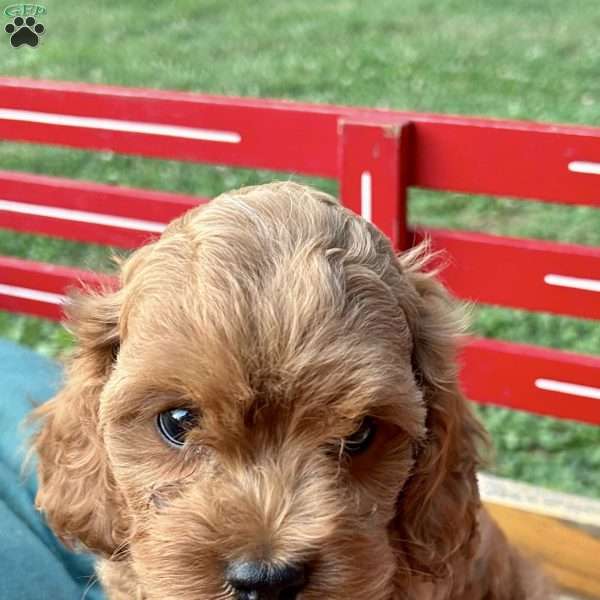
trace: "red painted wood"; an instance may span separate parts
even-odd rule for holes
[[[340,125],[340,198],[343,204],[358,214],[362,211],[361,180],[364,174],[370,179],[371,211],[370,220],[389,237],[396,248],[406,248],[406,226],[407,174],[405,164],[400,158],[408,155],[410,124],[396,125],[375,125],[342,121]],[[370,216],[363,213],[364,218]]]
[[[0,120],[0,138],[136,154],[145,156],[282,170],[294,170],[309,174],[335,176],[337,168],[335,150],[337,138],[335,113],[327,114],[318,110],[306,115],[306,109],[290,103],[250,102],[192,94],[76,85],[41,85],[37,82],[0,79],[0,108],[52,113],[236,132],[242,137],[240,144],[221,143],[137,133],[116,132],[89,128]]]
[[[0,228],[8,229],[21,232],[42,234],[74,241],[93,243],[127,249],[133,249],[151,241],[160,235],[142,231],[136,231],[124,228],[86,223],[70,220],[59,220],[47,217],[31,215],[23,215],[3,211],[0,206]]]
[[[61,294],[65,292],[65,287],[73,284],[80,285],[89,285],[93,287],[101,285],[113,285],[114,278],[108,275],[71,267],[31,261],[12,257],[2,256],[0,260],[1,278],[0,283],[8,285],[20,286],[45,292]]]
[[[60,306],[55,305],[22,298],[17,298],[0,293],[0,309],[12,313],[16,313],[56,321],[61,321],[64,317],[63,312]]]
[[[113,186],[59,178],[4,171],[0,171],[0,199],[27,204],[93,213],[161,223],[166,223],[191,208],[208,201],[208,199],[177,194]],[[153,239],[157,234],[119,226],[80,222],[75,220],[17,213],[3,209],[0,202],[0,227],[24,232],[45,234],[71,240],[103,244],[125,248],[134,248]]]
[[[431,239],[433,249],[445,251],[441,261],[446,265],[440,276],[454,294],[462,298],[484,303],[533,310],[538,310],[593,319],[600,319],[600,292],[547,285],[544,281],[544,275],[553,274],[600,281],[600,248],[594,247],[488,235],[472,232],[425,229],[410,232],[410,238],[416,242],[422,240],[424,235]]]
[[[114,278],[109,275],[72,267],[36,262],[8,256],[0,256],[0,283],[8,285],[14,285],[57,294],[64,294],[67,287],[71,285],[96,287],[101,286],[114,286]]]
[[[110,288],[116,285],[115,279],[109,276],[87,271],[81,269],[0,256],[0,285],[12,286],[56,294],[65,294],[70,287]],[[25,314],[56,320],[60,320],[63,316],[61,306],[43,301],[14,297],[0,289],[0,310]]]
[[[63,178],[0,170],[0,198],[15,201],[97,213],[166,223],[179,215],[186,210],[199,204],[208,202],[208,198],[151,190],[116,186]]]
[[[600,162],[600,129],[536,124],[532,123],[481,121],[476,124],[466,119],[460,123],[427,122],[418,124],[417,151],[411,184],[429,189],[543,200],[582,205],[600,206],[600,176],[570,172],[567,167],[571,161]]]
[[[539,389],[535,385],[536,378],[548,379],[600,389],[600,358],[569,353],[556,350],[486,339],[472,339],[462,353],[461,382],[466,395],[477,402],[533,412],[539,414],[581,421],[600,425],[600,400]]]
[[[375,123],[415,122],[415,155],[409,175],[410,185],[442,190],[501,195],[600,206],[600,188],[598,176],[571,172],[567,168],[570,161],[600,161],[600,128],[545,124],[343,107],[302,104],[282,101],[229,98],[186,93],[0,78],[0,108],[13,109],[214,129],[238,131],[242,137],[240,145],[171,138],[153,135],[0,120],[0,138],[108,150],[159,157],[280,170],[330,177],[338,177],[337,132],[339,119]]]

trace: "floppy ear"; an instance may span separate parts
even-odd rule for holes
[[[39,458],[38,465],[39,487],[36,499],[36,506],[43,511],[52,529],[69,546],[78,541],[91,551],[110,557],[124,542],[127,526],[120,511],[123,504],[112,475],[99,428],[98,417],[99,396],[111,369],[119,348],[118,324],[119,304],[119,292],[83,295],[74,298],[67,310],[70,327],[76,338],[76,348],[67,369],[65,387],[52,399],[35,410],[31,418],[42,423],[33,440],[33,447]]]
[[[406,313],[413,338],[413,352],[412,359],[415,378],[422,391],[427,411],[425,438],[416,450],[416,461],[413,472],[399,496],[397,516],[393,525],[394,533],[410,572],[432,578],[447,576],[458,561],[467,559],[473,555],[478,537],[477,513],[480,505],[476,476],[476,470],[480,462],[478,448],[487,441],[485,432],[472,413],[459,388],[457,380],[456,345],[463,328],[464,318],[443,287],[436,279],[434,273],[424,273],[423,268],[430,258],[427,244],[422,244],[399,258],[399,267],[411,290],[409,302],[399,300]]]

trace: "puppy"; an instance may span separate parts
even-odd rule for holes
[[[441,285],[422,269],[428,257],[423,245],[398,257],[380,231],[324,193],[290,182],[246,188],[226,194],[172,222],[159,240],[138,250],[122,265],[119,289],[76,297],[69,308],[70,324],[77,341],[62,391],[35,412],[42,424],[33,445],[39,456],[38,505],[61,540],[97,553],[99,575],[110,600],[532,600],[550,597],[540,575],[517,555],[481,507],[475,475],[485,434],[458,389],[454,351],[462,319]]]

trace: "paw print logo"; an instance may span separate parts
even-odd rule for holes
[[[13,22],[6,25],[5,32],[11,35],[10,40],[11,45],[16,48],[24,44],[34,47],[38,44],[40,35],[44,34],[45,28],[41,23],[37,23],[34,17],[30,16],[25,19],[19,16],[13,18]]]

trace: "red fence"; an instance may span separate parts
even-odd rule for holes
[[[600,248],[447,230],[408,230],[405,224],[407,186],[600,207],[600,129],[445,116],[121,88],[0,78],[0,139],[112,151],[154,157],[294,172],[338,179],[343,203],[373,222],[389,236],[397,248],[408,247],[424,234],[432,238],[434,247],[445,248],[453,258],[443,276],[455,295],[484,303],[600,320]],[[166,222],[206,199],[146,190],[129,189],[50,177],[0,171],[0,227],[132,249],[162,230]],[[463,353],[462,382],[469,397],[476,401],[600,424],[600,359],[532,346],[474,338]],[[58,319],[65,286],[98,279],[96,273],[0,256],[0,309]]]

